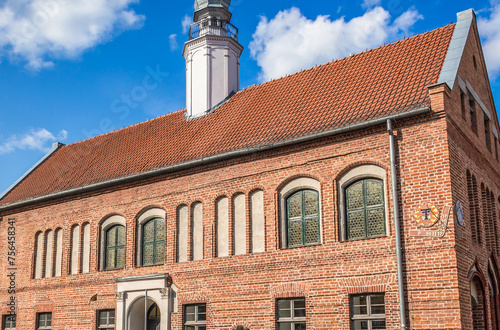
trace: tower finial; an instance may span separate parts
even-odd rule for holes
[[[223,8],[227,10],[228,10],[229,6],[230,6],[231,0],[195,0],[195,4],[194,6],[196,11],[203,9],[207,7],[216,7]]]

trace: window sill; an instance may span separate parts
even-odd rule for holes
[[[385,235],[381,236],[371,237],[364,238],[354,239],[349,239],[339,240],[340,243],[348,243],[364,241],[369,241],[377,239],[389,238],[391,236]]]
[[[306,248],[310,247],[319,246],[323,244],[321,243],[314,243],[312,244],[303,245],[297,246],[288,247],[290,246],[284,247],[283,246],[282,250],[289,250],[293,249]]]

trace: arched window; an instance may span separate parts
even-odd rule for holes
[[[339,213],[340,217],[339,225],[340,240],[354,240],[387,236],[387,231],[386,180],[386,173],[384,169],[375,165],[361,165],[350,170],[342,176],[338,182]]]
[[[321,186],[318,180],[306,177],[301,177],[293,180],[284,185],[280,190],[279,195],[280,202],[281,238],[281,244],[283,248],[288,248],[319,244],[321,243],[321,226],[320,222],[321,216],[321,209],[320,205],[321,197]]]
[[[320,242],[319,213],[319,193],[313,190],[301,190],[294,193],[287,198],[287,237],[288,247],[295,247],[313,244],[317,244]]]
[[[347,238],[351,240],[368,238],[384,236],[386,234],[385,225],[385,216],[384,193],[383,181],[378,179],[370,178],[356,181],[348,186],[345,190],[345,196],[347,228]]]
[[[121,225],[115,225],[106,231],[105,263],[105,270],[119,269],[124,268],[125,262],[125,227]]]
[[[143,244],[142,265],[146,266],[149,265],[156,265],[164,263],[164,254],[165,238],[165,221],[160,218],[154,218],[145,223],[142,231],[143,235],[142,240]]]

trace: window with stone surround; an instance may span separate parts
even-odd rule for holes
[[[282,248],[291,248],[312,245],[321,244],[321,184],[316,180],[311,178],[301,177],[290,181],[281,188],[279,193],[280,205],[280,226],[281,244]]]
[[[105,251],[105,269],[108,270],[120,269],[124,268],[125,264],[125,248],[126,238],[125,227],[121,225],[116,225],[106,230]]]
[[[295,247],[321,243],[320,242],[319,206],[319,192],[312,190],[301,190],[294,193],[287,198],[287,206],[286,210],[287,214],[287,243],[288,247]]]
[[[207,326],[206,325],[206,304],[193,304],[184,306],[184,326],[183,330],[206,330]]]
[[[384,169],[378,166],[372,165],[362,165],[352,169],[342,176],[338,183],[339,209],[340,220],[339,223],[340,228],[339,232],[341,241],[348,241],[372,238],[382,237],[387,235],[387,211],[386,173]]]
[[[384,294],[376,293],[372,294],[368,294],[354,295],[350,296],[351,322],[351,330],[386,330],[385,301]]]
[[[137,256],[136,263],[138,267],[143,266],[159,265],[164,263],[165,257],[166,213],[163,209],[157,208],[150,208],[140,214],[137,220]]]
[[[114,308],[109,310],[100,310],[98,313],[98,329],[110,330],[115,329],[115,312]]]
[[[15,330],[16,328],[16,315],[5,315],[3,318],[3,329],[6,330]]]
[[[37,316],[37,330],[49,330],[51,329],[52,317],[52,313],[38,313]]]
[[[304,298],[294,298],[292,299],[277,299],[277,330],[306,330],[306,307]]]

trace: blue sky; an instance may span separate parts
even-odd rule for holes
[[[194,1],[108,0],[0,0],[0,192],[4,190],[41,158],[55,141],[68,144],[184,108],[185,104],[185,65],[181,48],[187,39],[186,28],[192,18]],[[335,1],[317,0],[233,0],[230,8],[233,14],[232,22],[240,31],[239,41],[245,48],[241,58],[241,88],[320,64],[457,21],[455,13],[472,7],[476,10],[495,100],[500,101],[500,1],[477,0],[473,1],[356,0]],[[160,72],[157,86],[145,94],[139,93],[144,78],[151,71]]]

